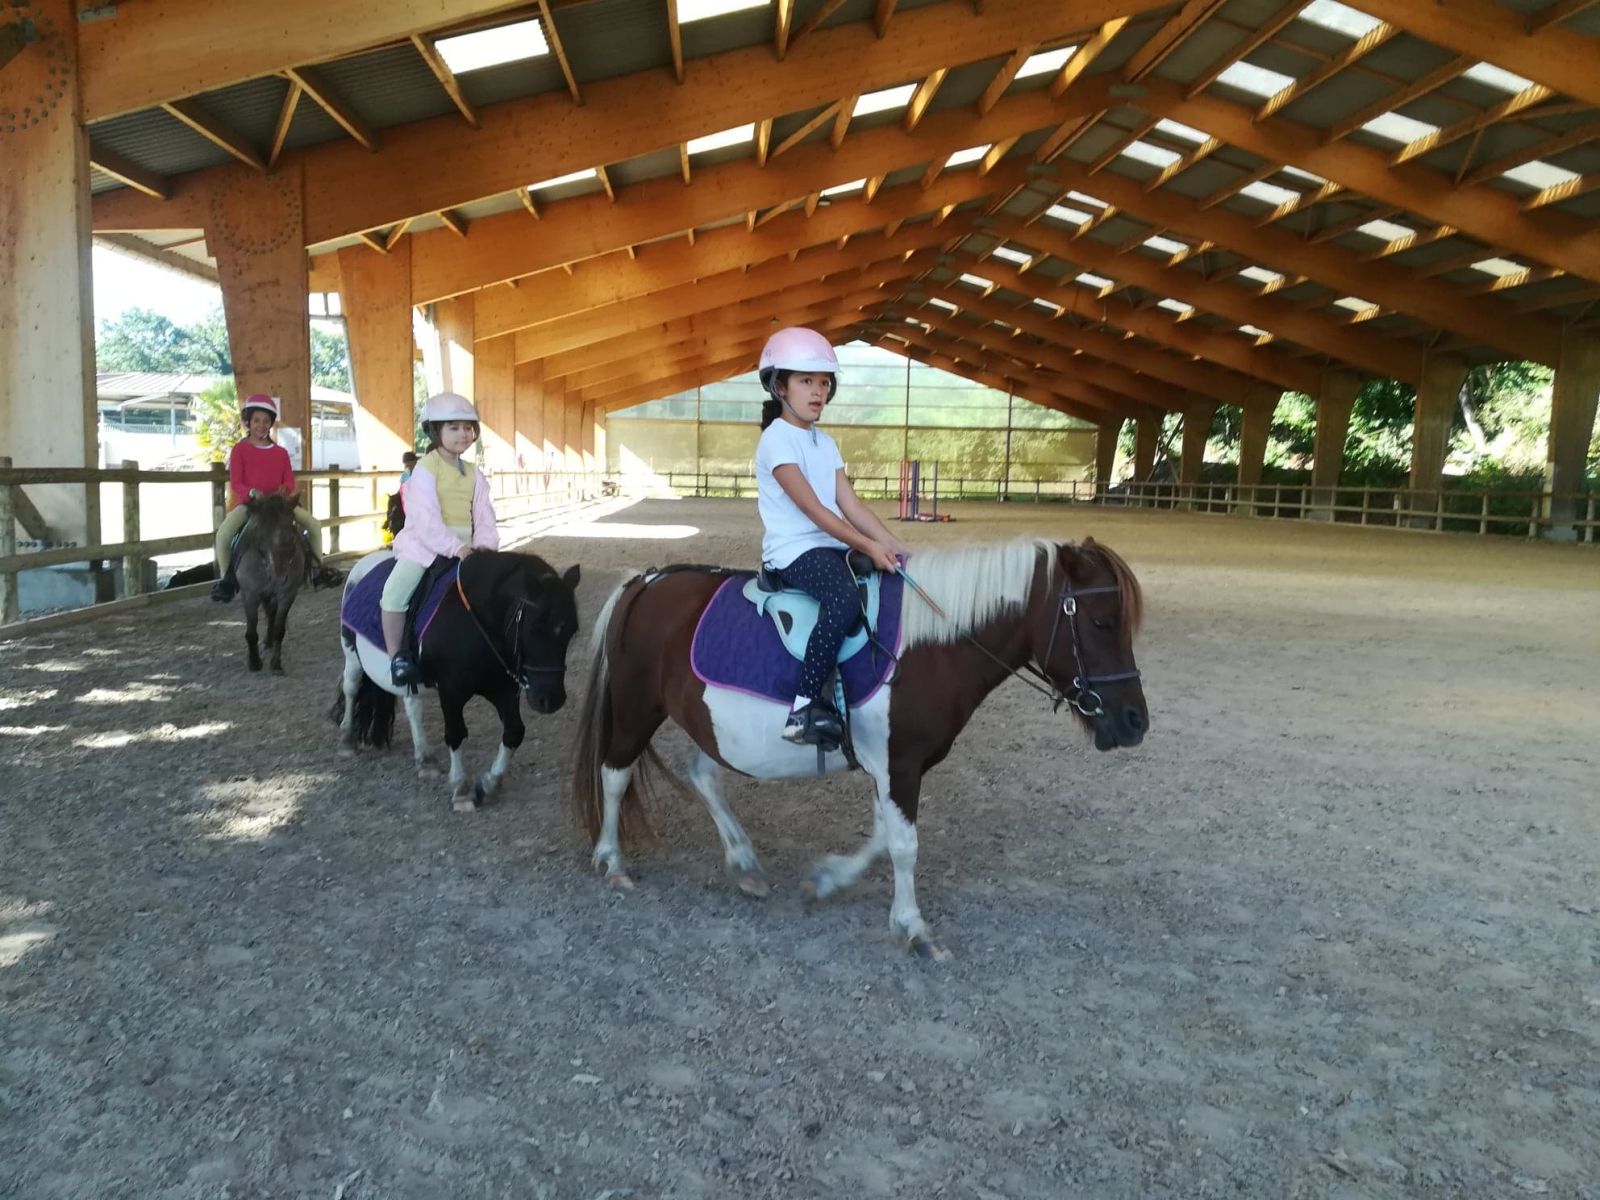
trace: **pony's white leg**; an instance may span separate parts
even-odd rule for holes
[[[882,804],[875,799],[873,807],[873,822],[871,834],[855,853],[848,855],[826,855],[813,864],[802,887],[803,896],[808,900],[822,899],[855,883],[861,875],[886,849],[886,837],[881,812]]]
[[[601,830],[593,851],[593,863],[597,869],[604,869],[608,884],[622,890],[632,889],[633,883],[627,874],[620,848],[619,825],[621,803],[632,776],[633,766],[616,768],[601,765],[601,778],[603,793],[603,808]]]
[[[727,804],[721,792],[722,768],[713,758],[697,749],[689,770],[690,782],[705,802],[716,827],[724,849],[725,863],[741,891],[756,898],[766,898],[771,891],[749,838]]]
[[[498,748],[496,756],[488,772],[474,784],[480,799],[489,799],[496,795],[511,762],[514,752],[513,748],[501,744]]]
[[[439,771],[426,735],[423,722],[423,702],[420,694],[407,691],[401,697],[412,738],[414,759],[419,776],[423,778],[437,778]]]
[[[363,675],[363,671],[358,652],[354,644],[342,644],[344,659],[341,686],[344,699],[344,714],[340,725],[339,750],[342,755],[353,756],[355,752],[354,725],[354,715],[357,696]]]
[[[462,746],[449,748],[450,764],[448,779],[452,794],[452,804],[455,811],[473,811],[477,808],[473,785],[466,771]]]
[[[876,803],[884,829],[886,843],[894,874],[894,892],[890,917],[891,928],[906,941],[908,948],[920,957],[943,961],[950,957],[949,951],[933,940],[919,910],[915,896],[914,875],[918,846],[918,831],[887,794],[881,794]]]

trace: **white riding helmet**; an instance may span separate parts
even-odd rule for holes
[[[276,423],[281,416],[278,398],[263,394],[253,394],[246,398],[241,407],[241,417],[247,421],[251,411],[255,409],[268,413]]]
[[[461,395],[451,392],[444,392],[429,396],[423,408],[422,420],[424,424],[448,422],[453,421],[480,422],[479,414],[472,403]]]
[[[836,393],[840,369],[835,351],[825,337],[816,331],[802,327],[788,327],[777,331],[767,340],[760,355],[758,375],[763,387],[772,395],[776,371],[828,374],[832,377],[829,399]]]

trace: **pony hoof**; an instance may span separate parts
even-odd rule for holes
[[[620,892],[632,892],[635,888],[635,883],[629,875],[621,871],[607,872],[605,882],[612,890]]]
[[[764,874],[757,868],[741,872],[736,875],[736,884],[740,892],[755,899],[766,899],[771,895],[772,889]]]
[[[248,662],[248,670],[251,672],[260,672],[262,669],[262,664],[259,662]]]
[[[478,805],[474,797],[470,795],[461,794],[453,797],[452,804],[453,811],[460,813],[477,811]]]
[[[427,780],[436,780],[441,777],[440,768],[434,763],[425,760],[417,765],[417,774],[420,779]]]
[[[352,759],[356,757],[356,749],[352,744],[340,743],[337,749],[337,753],[340,758],[347,759]]]
[[[286,673],[284,669],[281,665],[275,665],[271,667],[271,673],[280,677],[284,676]]]
[[[493,800],[498,791],[500,780],[486,775],[476,778],[473,786],[475,799],[480,803],[487,803]]]
[[[908,947],[912,954],[923,961],[940,962],[950,961],[953,957],[952,952],[936,941],[924,935],[917,935],[910,939]]]
[[[831,880],[819,867],[812,867],[800,887],[802,902],[808,905],[813,904],[825,898],[835,890]]]

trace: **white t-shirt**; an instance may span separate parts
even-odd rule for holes
[[[791,499],[773,475],[777,467],[795,463],[823,506],[842,519],[836,496],[837,473],[845,464],[834,440],[820,429],[805,430],[779,417],[761,433],[755,457],[760,514],[764,527],[762,562],[781,570],[804,552],[817,548],[849,549],[836,538],[817,527]]]

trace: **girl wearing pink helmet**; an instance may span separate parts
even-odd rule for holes
[[[779,330],[768,340],[760,356],[759,377],[770,397],[762,407],[762,431],[755,457],[759,510],[764,529],[761,561],[786,584],[817,599],[822,609],[807,645],[800,688],[781,734],[787,741],[814,744],[823,741],[837,744],[843,736],[842,719],[824,693],[840,648],[860,609],[854,578],[845,560],[850,548],[867,554],[879,570],[896,571],[897,558],[911,552],[853,492],[838,445],[815,425],[837,390],[839,367],[833,348],[819,332],[799,327]]]
[[[231,510],[219,525],[214,540],[214,554],[218,577],[211,594],[213,599],[223,603],[232,599],[237,589],[231,566],[232,543],[244,526],[250,513],[244,506],[248,499],[275,494],[291,496],[297,488],[289,453],[272,439],[272,430],[279,416],[279,403],[276,397],[254,393],[241,404],[241,417],[247,434],[228,453]],[[321,564],[322,533],[320,524],[307,509],[297,504],[293,511],[294,520],[309,540],[313,562],[312,583],[319,587],[338,582],[339,577]]]
[[[420,665],[411,650],[402,646],[407,607],[428,566],[438,557],[466,558],[477,549],[498,550],[497,521],[486,477],[462,457],[479,438],[479,415],[470,400],[449,391],[428,398],[423,409],[423,428],[431,443],[429,451],[419,460],[401,490],[406,519],[403,529],[394,538],[392,550],[398,560],[380,595],[379,607],[386,648],[391,658],[391,680],[398,687],[421,682]]]

